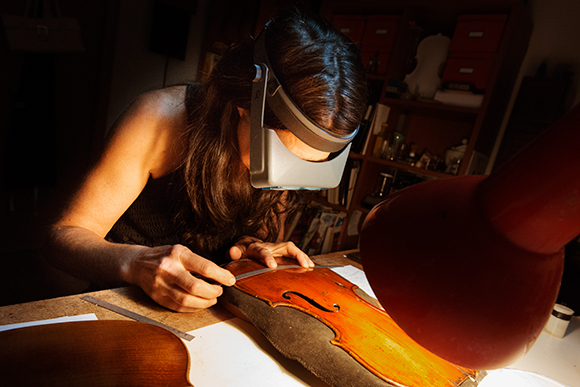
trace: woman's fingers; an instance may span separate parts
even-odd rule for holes
[[[242,239],[230,249],[230,258],[236,260],[245,257],[253,258],[262,260],[268,267],[275,268],[277,265],[275,257],[288,257],[296,259],[300,265],[307,268],[315,266],[309,257],[292,242],[274,243],[263,242],[254,238],[247,237]]]
[[[179,312],[193,312],[202,309],[208,308],[216,304],[217,300],[216,298],[210,299],[200,298],[186,293],[180,289],[173,293],[169,293],[162,296],[152,297],[159,304],[172,310]]]
[[[212,280],[222,285],[231,286],[235,284],[235,277],[231,272],[219,266],[213,262],[191,253],[195,257],[187,259],[183,266],[189,271],[209,280]]]
[[[231,272],[220,267],[214,263],[192,252],[186,247],[179,245],[155,248],[143,256],[142,273],[140,285],[149,295],[152,299],[164,306],[177,311],[191,311],[210,307],[216,303],[218,298],[223,292],[221,285],[231,285],[235,284],[235,278]]]
[[[314,267],[315,265],[313,261],[311,260],[309,256],[300,249],[292,242],[287,242],[286,248],[287,250],[287,256],[293,257],[295,259],[299,262],[301,266],[306,267]]]

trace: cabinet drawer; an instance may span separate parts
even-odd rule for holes
[[[363,15],[334,15],[332,18],[332,22],[333,26],[341,32],[348,37],[356,44],[360,44],[362,39],[365,25],[365,20]]]
[[[390,52],[394,44],[397,31],[399,25],[400,15],[371,15],[367,17],[366,24],[362,40],[362,44],[363,48],[376,49],[385,52]]]
[[[443,83],[457,83],[465,85],[471,85],[478,89],[483,90],[485,89],[493,66],[494,58],[493,54],[487,55],[480,55],[468,57],[459,57],[452,54],[447,60],[442,80]]]
[[[463,15],[459,17],[450,46],[450,52],[496,52],[500,43],[506,19],[505,15],[499,14],[488,14],[484,15]]]

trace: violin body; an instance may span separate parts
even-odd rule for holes
[[[425,37],[418,45],[416,57],[417,65],[413,72],[407,75],[404,80],[412,94],[416,97],[432,99],[441,83],[441,73],[447,59],[449,46],[451,39],[441,34]]]
[[[450,386],[474,386],[483,374],[473,370],[459,367],[440,358],[421,347],[399,328],[385,311],[371,304],[357,293],[357,287],[328,268],[296,268],[296,262],[288,259],[279,259],[279,269],[266,272],[238,280],[234,288],[224,288],[226,307],[236,309],[235,314],[241,313],[257,326],[282,353],[297,360],[328,383],[335,386],[349,385],[347,372],[356,375],[354,385],[417,386],[441,387]],[[236,275],[262,269],[264,264],[248,259],[230,262],[226,268]],[[293,345],[289,336],[302,341],[294,348],[280,348]],[[368,383],[364,383],[361,374],[371,373],[365,377]],[[322,324],[325,328],[305,328]],[[329,352],[328,359],[323,360],[325,352]],[[312,350],[318,344],[322,347]],[[284,265],[294,266],[284,269]]]
[[[101,320],[97,321],[81,321],[33,326],[0,332],[0,372],[3,386],[88,387],[119,386],[129,387],[168,386],[178,387],[191,386],[188,380],[189,364],[189,355],[186,347],[179,337],[165,329],[148,323],[119,320]]]

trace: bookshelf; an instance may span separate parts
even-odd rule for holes
[[[414,143],[419,155],[425,151],[444,157],[446,150],[462,143],[466,139],[465,154],[455,175],[480,174],[484,173],[528,44],[532,29],[530,16],[522,1],[473,1],[469,0],[445,1],[367,1],[330,0],[322,1],[321,14],[330,20],[339,15],[355,15],[367,18],[372,15],[397,15],[399,19],[395,40],[390,50],[388,65],[385,74],[368,74],[370,104],[379,103],[389,107],[390,111],[386,120],[387,128],[396,128],[402,116],[405,120],[405,138],[408,144]],[[389,80],[394,79],[402,80],[409,71],[417,41],[434,34],[441,33],[451,38],[462,15],[503,15],[505,22],[497,50],[491,54],[492,65],[479,107],[459,106],[426,100],[394,98],[387,96]],[[313,200],[323,205],[346,214],[335,248],[341,250],[358,248],[358,232],[369,210],[362,206],[362,200],[373,191],[377,178],[382,171],[395,176],[392,191],[429,179],[449,178],[455,176],[444,171],[422,168],[395,160],[372,156],[377,135],[371,132],[365,140],[367,144],[365,151],[350,152],[350,160],[359,164],[358,177],[352,191],[349,206],[329,200],[330,192],[323,192]],[[345,178],[349,176],[347,167]]]

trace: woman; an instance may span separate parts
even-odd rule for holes
[[[233,275],[218,265],[227,256],[231,259],[251,257],[263,260],[270,267],[276,267],[275,256],[292,256],[304,267],[314,266],[310,258],[291,243],[281,243],[285,213],[297,203],[297,192],[257,190],[250,185],[249,175],[250,131],[249,111],[252,84],[255,74],[253,59],[254,42],[243,42],[231,48],[221,59],[205,84],[170,87],[143,94],[126,110],[111,130],[102,156],[86,177],[59,218],[52,227],[47,246],[47,256],[54,265],[78,277],[101,283],[128,283],[140,286],[153,300],[170,309],[184,312],[210,307],[222,293],[221,285],[232,286],[235,282]],[[318,16],[292,11],[280,15],[269,24],[266,36],[266,50],[272,66],[284,89],[305,114],[320,127],[342,135],[352,132],[359,124],[366,105],[366,88],[364,72],[354,45]],[[271,112],[265,116],[265,123],[276,131],[283,143],[300,158],[313,161],[324,160],[329,154],[310,147],[284,128]]]

